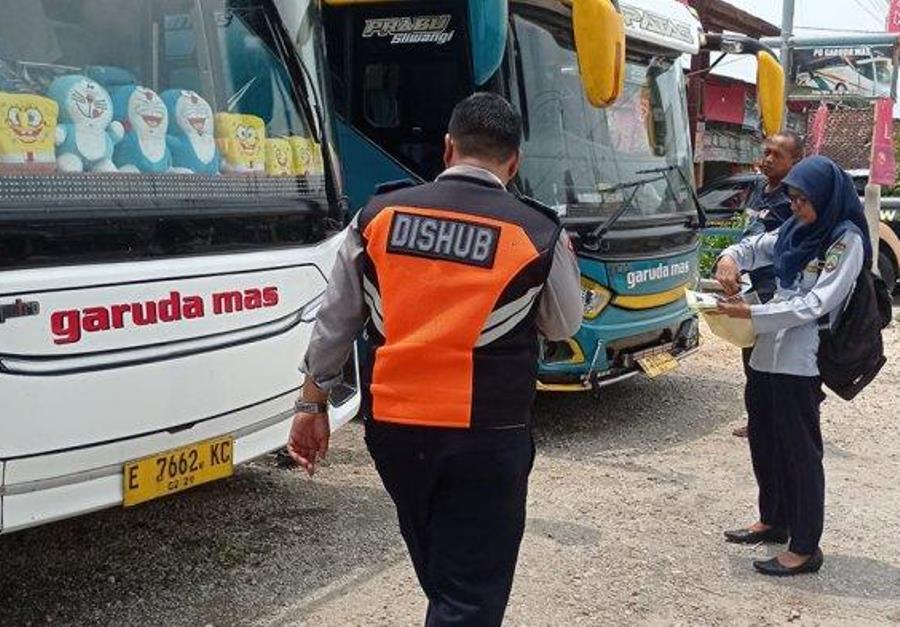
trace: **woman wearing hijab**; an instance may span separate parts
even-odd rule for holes
[[[776,274],[776,295],[768,304],[749,305],[737,298],[720,303],[719,312],[732,317],[751,318],[757,338],[750,361],[749,376],[751,390],[749,435],[752,461],[759,489],[759,521],[745,529],[726,532],[727,540],[740,543],[785,542],[790,535],[789,549],[768,560],[753,562],[756,570],[766,575],[786,576],[818,571],[824,559],[819,546],[824,520],[824,477],[819,405],[824,398],[817,365],[820,318],[832,325],[852,292],[861,268],[871,266],[872,254],[866,219],[850,176],[827,158],[814,155],[799,162],[783,181],[791,201],[792,215],[779,230],[749,238],[725,250],[717,263],[717,277],[730,297],[739,291],[739,273],[772,264]]]

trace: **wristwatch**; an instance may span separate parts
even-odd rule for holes
[[[323,403],[311,402],[298,399],[293,406],[296,413],[317,414],[323,414],[328,412],[328,403]]]

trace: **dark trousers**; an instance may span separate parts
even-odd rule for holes
[[[820,405],[824,398],[819,377],[806,377],[760,372],[748,367],[749,413],[749,433],[751,457],[759,491],[760,522],[790,531],[790,550],[801,555],[810,555],[818,548],[823,529],[825,480],[822,461],[823,447],[820,425]]]
[[[750,377],[750,366],[749,364],[753,349],[752,346],[748,348],[742,348],[742,358],[745,377],[744,402],[746,411],[749,418],[750,412],[750,404],[751,392],[750,388],[751,384]]]
[[[427,627],[450,626],[494,627],[501,624],[510,592],[525,523],[527,484],[534,457],[534,448],[529,429],[474,431],[395,426],[366,422],[366,442],[380,476],[396,507],[400,528],[421,586],[429,601],[425,623]]]

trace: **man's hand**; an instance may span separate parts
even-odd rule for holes
[[[726,255],[719,258],[716,267],[716,271],[715,278],[721,285],[726,295],[731,296],[739,293],[741,288],[740,279],[740,270],[736,262],[730,257]]]
[[[318,458],[324,459],[327,453],[330,435],[330,428],[327,413],[316,414],[298,413],[294,417],[287,448],[292,459],[312,476],[315,470],[315,465]]]

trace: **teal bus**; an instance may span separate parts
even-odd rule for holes
[[[351,209],[360,209],[379,184],[402,179],[430,180],[443,169],[443,139],[454,104],[475,91],[492,91],[506,96],[523,115],[523,163],[510,191],[535,199],[555,210],[572,236],[581,263],[584,306],[584,322],[576,336],[561,342],[542,341],[539,389],[554,391],[593,390],[642,372],[652,376],[671,369],[700,346],[698,320],[685,304],[684,290],[698,282],[698,252],[704,217],[695,195],[683,57],[707,48],[758,55],[762,115],[767,128],[780,125],[783,88],[781,68],[769,50],[744,37],[704,36],[693,11],[675,0],[624,0],[615,5],[608,0],[426,0],[416,1],[326,0],[323,10],[327,60],[334,106],[335,134]]]

